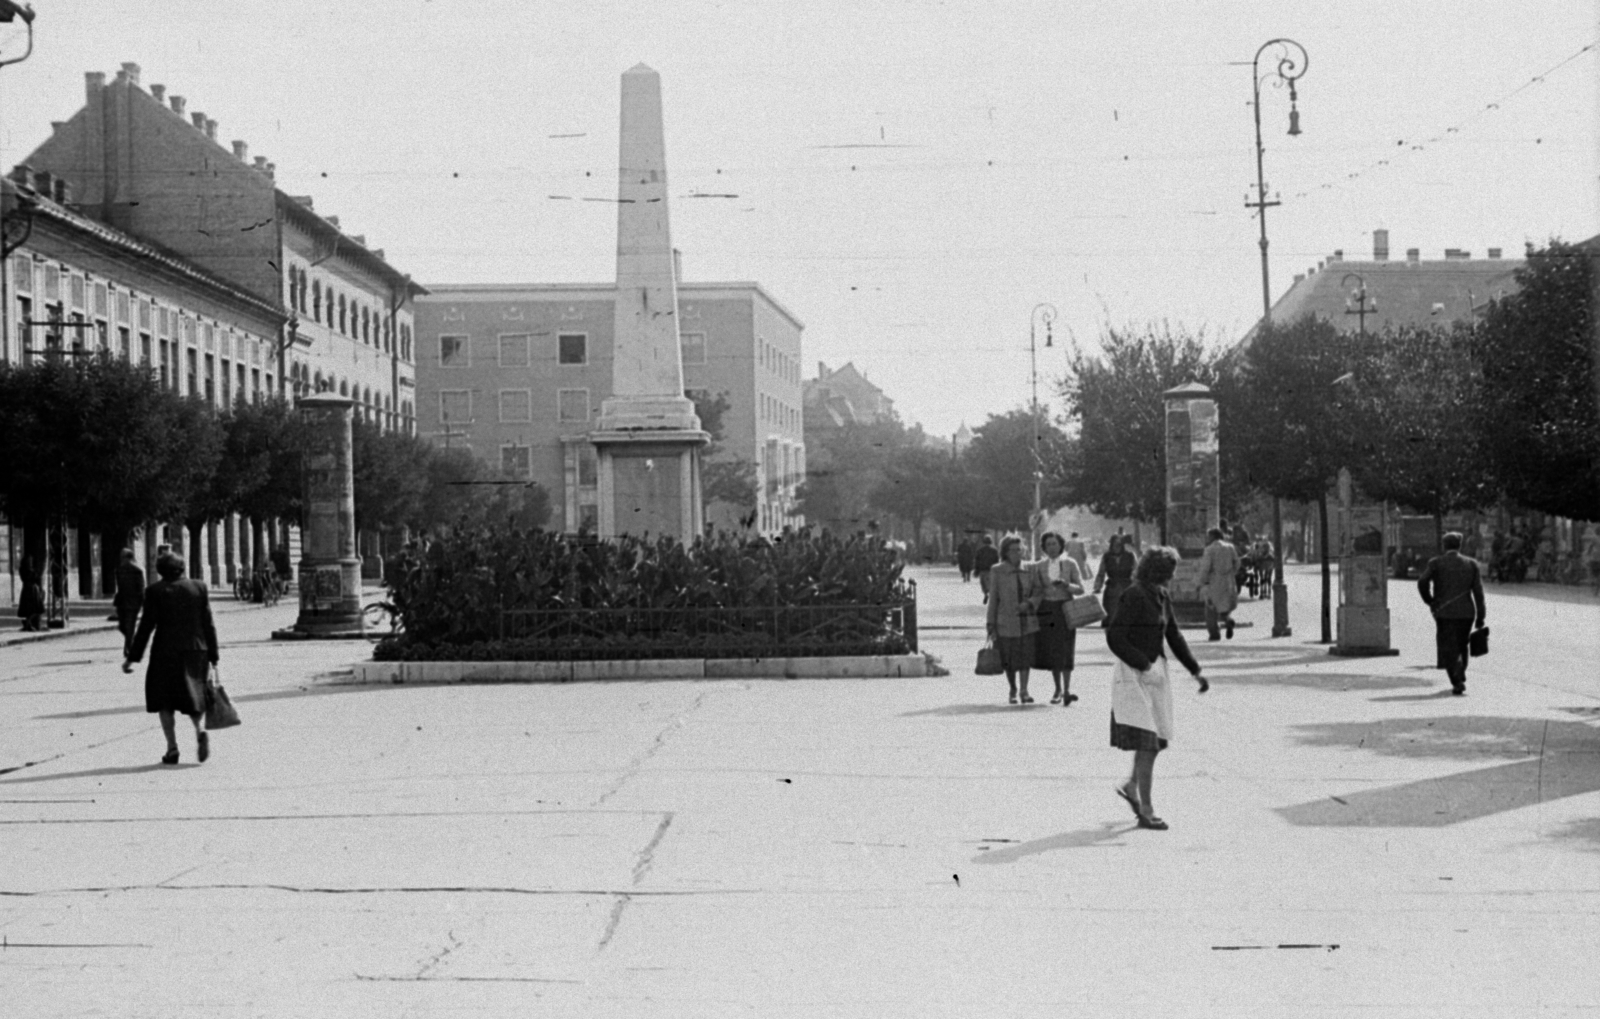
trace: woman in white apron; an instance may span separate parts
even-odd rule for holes
[[[1173,710],[1165,643],[1198,682],[1200,694],[1209,688],[1176,623],[1166,585],[1173,576],[1179,555],[1173,548],[1157,546],[1146,550],[1135,569],[1133,583],[1120,597],[1107,629],[1107,642],[1117,659],[1113,672],[1111,746],[1134,752],[1134,769],[1129,780],[1115,791],[1133,809],[1141,829],[1167,830],[1168,824],[1154,814],[1151,793],[1154,759],[1173,737]]]

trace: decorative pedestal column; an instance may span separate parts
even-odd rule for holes
[[[298,404],[312,435],[303,466],[305,518],[299,583],[300,603],[298,620],[291,629],[274,632],[276,639],[355,638],[364,636],[360,600],[361,588],[360,559],[356,546],[352,460],[352,401],[329,393],[302,398]]]
[[[692,402],[684,395],[674,260],[670,237],[660,82],[656,72],[641,63],[621,76],[618,231],[612,396],[604,401],[590,440],[598,450],[598,530],[602,539],[625,534],[669,535],[689,542],[703,527],[699,453],[710,437],[701,427]]]
[[[1207,543],[1207,531],[1220,523],[1217,405],[1208,388],[1194,381],[1164,392],[1167,476],[1166,491],[1166,542],[1181,554],[1177,569],[1168,587],[1179,624],[1204,625],[1205,603],[1199,584],[1200,559]]]
[[[1390,647],[1390,615],[1387,606],[1388,573],[1385,552],[1386,506],[1359,500],[1348,469],[1341,469],[1338,477],[1340,560],[1336,644],[1328,652],[1338,656],[1380,656],[1399,655],[1399,650]]]

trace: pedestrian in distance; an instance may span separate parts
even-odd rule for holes
[[[1119,598],[1131,583],[1137,560],[1136,556],[1127,546],[1129,539],[1120,532],[1111,537],[1109,547],[1101,562],[1100,570],[1095,580],[1095,593],[1102,595],[1102,603],[1106,618],[1101,622],[1102,627],[1108,626]]]
[[[1485,624],[1485,600],[1480,567],[1476,561],[1460,554],[1464,536],[1458,532],[1448,532],[1442,538],[1443,553],[1429,561],[1418,580],[1418,588],[1423,601],[1429,606],[1436,624],[1436,668],[1445,669],[1455,696],[1464,695],[1471,632]]]
[[[986,533],[982,538],[974,556],[974,572],[978,575],[984,603],[988,603],[990,590],[990,570],[1001,560],[1001,552],[994,546],[992,537]]]
[[[1208,532],[1208,544],[1202,555],[1198,580],[1204,598],[1206,625],[1210,642],[1223,639],[1218,621],[1225,627],[1228,640],[1233,638],[1235,625],[1232,615],[1238,604],[1237,574],[1240,568],[1240,557],[1234,546],[1226,539],[1224,530],[1212,527]]]
[[[43,629],[42,618],[46,608],[42,588],[40,582],[42,574],[32,557],[24,557],[19,567],[19,576],[21,587],[17,607],[17,614],[21,620],[21,629],[25,632],[36,632]]]
[[[1153,546],[1143,554],[1134,573],[1134,583],[1123,593],[1107,631],[1107,642],[1115,657],[1112,692],[1111,746],[1135,753],[1131,777],[1114,791],[1134,810],[1140,829],[1167,830],[1168,824],[1154,813],[1152,794],[1154,760],[1173,738],[1173,705],[1165,644],[1198,682],[1200,694],[1210,689],[1178,626],[1166,587],[1173,575],[1180,557],[1171,547]]]
[[[146,585],[144,570],[137,564],[135,552],[130,548],[124,548],[120,554],[120,561],[115,576],[115,591],[113,602],[119,631],[124,635],[124,658],[131,658],[132,644],[140,612],[143,605]]]
[[[1076,562],[1065,554],[1065,543],[1057,532],[1046,532],[1039,541],[1044,557],[1028,567],[1035,575],[1035,584],[1042,597],[1037,611],[1039,628],[1035,641],[1033,668],[1050,671],[1055,687],[1050,703],[1068,706],[1080,698],[1070,692],[1071,677],[1075,662],[1076,629],[1068,625],[1064,607],[1073,597],[1084,593],[1084,579]]]
[[[145,591],[144,611],[130,653],[123,663],[123,672],[130,673],[149,647],[150,659],[145,678],[146,712],[158,714],[168,749],[160,763],[174,766],[180,760],[175,731],[175,714],[187,714],[195,727],[198,761],[209,759],[209,739],[201,724],[206,708],[206,685],[209,669],[219,661],[218,643],[205,585],[184,577],[185,559],[171,553],[157,561],[156,568],[161,579]]]
[[[975,563],[976,548],[969,537],[963,537],[959,543],[956,550],[957,563],[963,583],[970,582]]]
[[[1081,573],[1085,579],[1091,579],[1094,575],[1088,564],[1087,546],[1076,531],[1072,531],[1065,545],[1067,555],[1078,564]]]
[[[1039,630],[1038,607],[1044,594],[1034,571],[1023,566],[1023,549],[1021,539],[1012,535],[1003,540],[999,553],[1002,560],[986,574],[990,579],[986,632],[999,649],[1010,692],[1009,704],[1031,704],[1033,700],[1028,691],[1029,674],[1034,660],[1035,639]]]

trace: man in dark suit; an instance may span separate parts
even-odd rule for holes
[[[1476,561],[1461,554],[1463,535],[1458,532],[1445,533],[1442,540],[1443,554],[1430,560],[1419,579],[1418,586],[1422,599],[1430,607],[1436,623],[1437,658],[1436,667],[1445,669],[1450,680],[1453,694],[1459,696],[1465,692],[1469,637],[1475,628],[1481,628],[1485,621],[1485,600],[1480,567]]]
[[[144,602],[145,576],[143,569],[138,566],[135,553],[130,547],[121,551],[120,564],[116,571],[114,605],[119,630],[124,636],[124,658],[131,657],[132,643],[139,615]]]

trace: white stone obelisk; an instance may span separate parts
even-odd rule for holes
[[[703,524],[699,451],[710,440],[684,393],[674,259],[670,235],[660,76],[641,63],[621,76],[616,296],[613,344],[613,386],[589,439],[597,447],[600,537],[628,534],[670,535],[687,541],[699,534]]]

